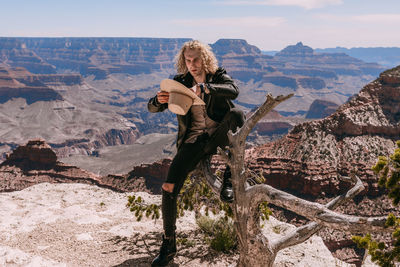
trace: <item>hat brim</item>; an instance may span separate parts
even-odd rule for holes
[[[161,91],[172,93],[176,92],[177,93],[189,96],[193,99],[193,104],[191,105],[205,105],[205,102],[196,95],[191,89],[176,81],[171,79],[165,79],[161,81],[160,87]]]

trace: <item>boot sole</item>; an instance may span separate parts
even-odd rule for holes
[[[220,196],[220,200],[223,202],[228,203],[233,203],[233,199],[234,201],[233,197],[232,199],[228,199],[222,196]]]

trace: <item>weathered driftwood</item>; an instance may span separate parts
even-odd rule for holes
[[[323,227],[327,226],[345,231],[359,232],[389,231],[384,226],[387,217],[364,217],[345,215],[331,210],[352,198],[364,189],[362,182],[354,173],[347,179],[355,184],[350,190],[324,205],[305,200],[265,184],[258,184],[251,187],[247,182],[244,166],[245,141],[250,132],[259,120],[280,103],[290,98],[293,94],[285,96],[279,96],[275,98],[268,94],[265,102],[246,121],[243,126],[234,133],[230,131],[228,134],[230,145],[227,152],[221,149],[217,151],[231,168],[235,200],[231,205],[234,215],[234,221],[238,236],[240,257],[237,266],[272,266],[276,256],[279,250],[304,242]],[[292,211],[313,221],[300,227],[278,240],[272,242],[261,232],[260,223],[259,204],[265,201]],[[221,182],[211,171],[209,162],[203,161],[201,166],[205,179],[215,192],[219,193]]]

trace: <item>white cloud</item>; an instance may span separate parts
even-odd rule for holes
[[[256,28],[263,27],[275,27],[284,24],[286,21],[286,19],[282,17],[226,17],[224,18],[212,18],[190,19],[178,19],[172,20],[172,24],[177,24],[186,26],[211,27],[222,26],[231,27],[252,27]]]
[[[367,23],[377,25],[389,23],[400,23],[400,14],[374,14],[352,15],[341,15],[325,14],[321,13],[315,15],[316,18],[336,22],[342,22],[346,23],[350,22],[357,23]]]
[[[330,5],[338,5],[343,4],[343,0],[254,0],[250,1],[234,0],[226,0],[218,3],[228,5],[245,5],[249,6],[256,5],[260,5],[287,6],[296,6],[301,7],[305,9],[312,9],[324,7]]]
[[[400,23],[400,14],[369,14],[365,15],[361,15],[353,16],[352,19],[356,21],[372,23]]]

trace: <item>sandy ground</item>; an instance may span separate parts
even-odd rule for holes
[[[128,193],[119,193],[89,185],[79,184],[54,184],[42,183],[20,191],[0,194],[0,266],[150,266],[150,262],[157,254],[159,249],[162,229],[162,223],[160,219],[156,221],[144,217],[142,221],[137,222],[133,214],[126,207]],[[195,241],[195,245],[179,245],[177,256],[171,266],[234,266],[239,255],[231,254],[227,255],[213,251],[204,243],[202,235],[195,223],[194,214],[186,213],[185,217],[178,219],[179,239],[185,238]],[[276,260],[276,266],[351,266],[334,258],[318,236],[314,236],[309,240],[302,244],[284,250],[279,253]],[[271,218],[264,228],[265,233],[272,238],[277,238],[284,233],[291,230],[291,226]],[[160,196],[143,193],[134,193],[143,197],[145,203],[160,203]]]

